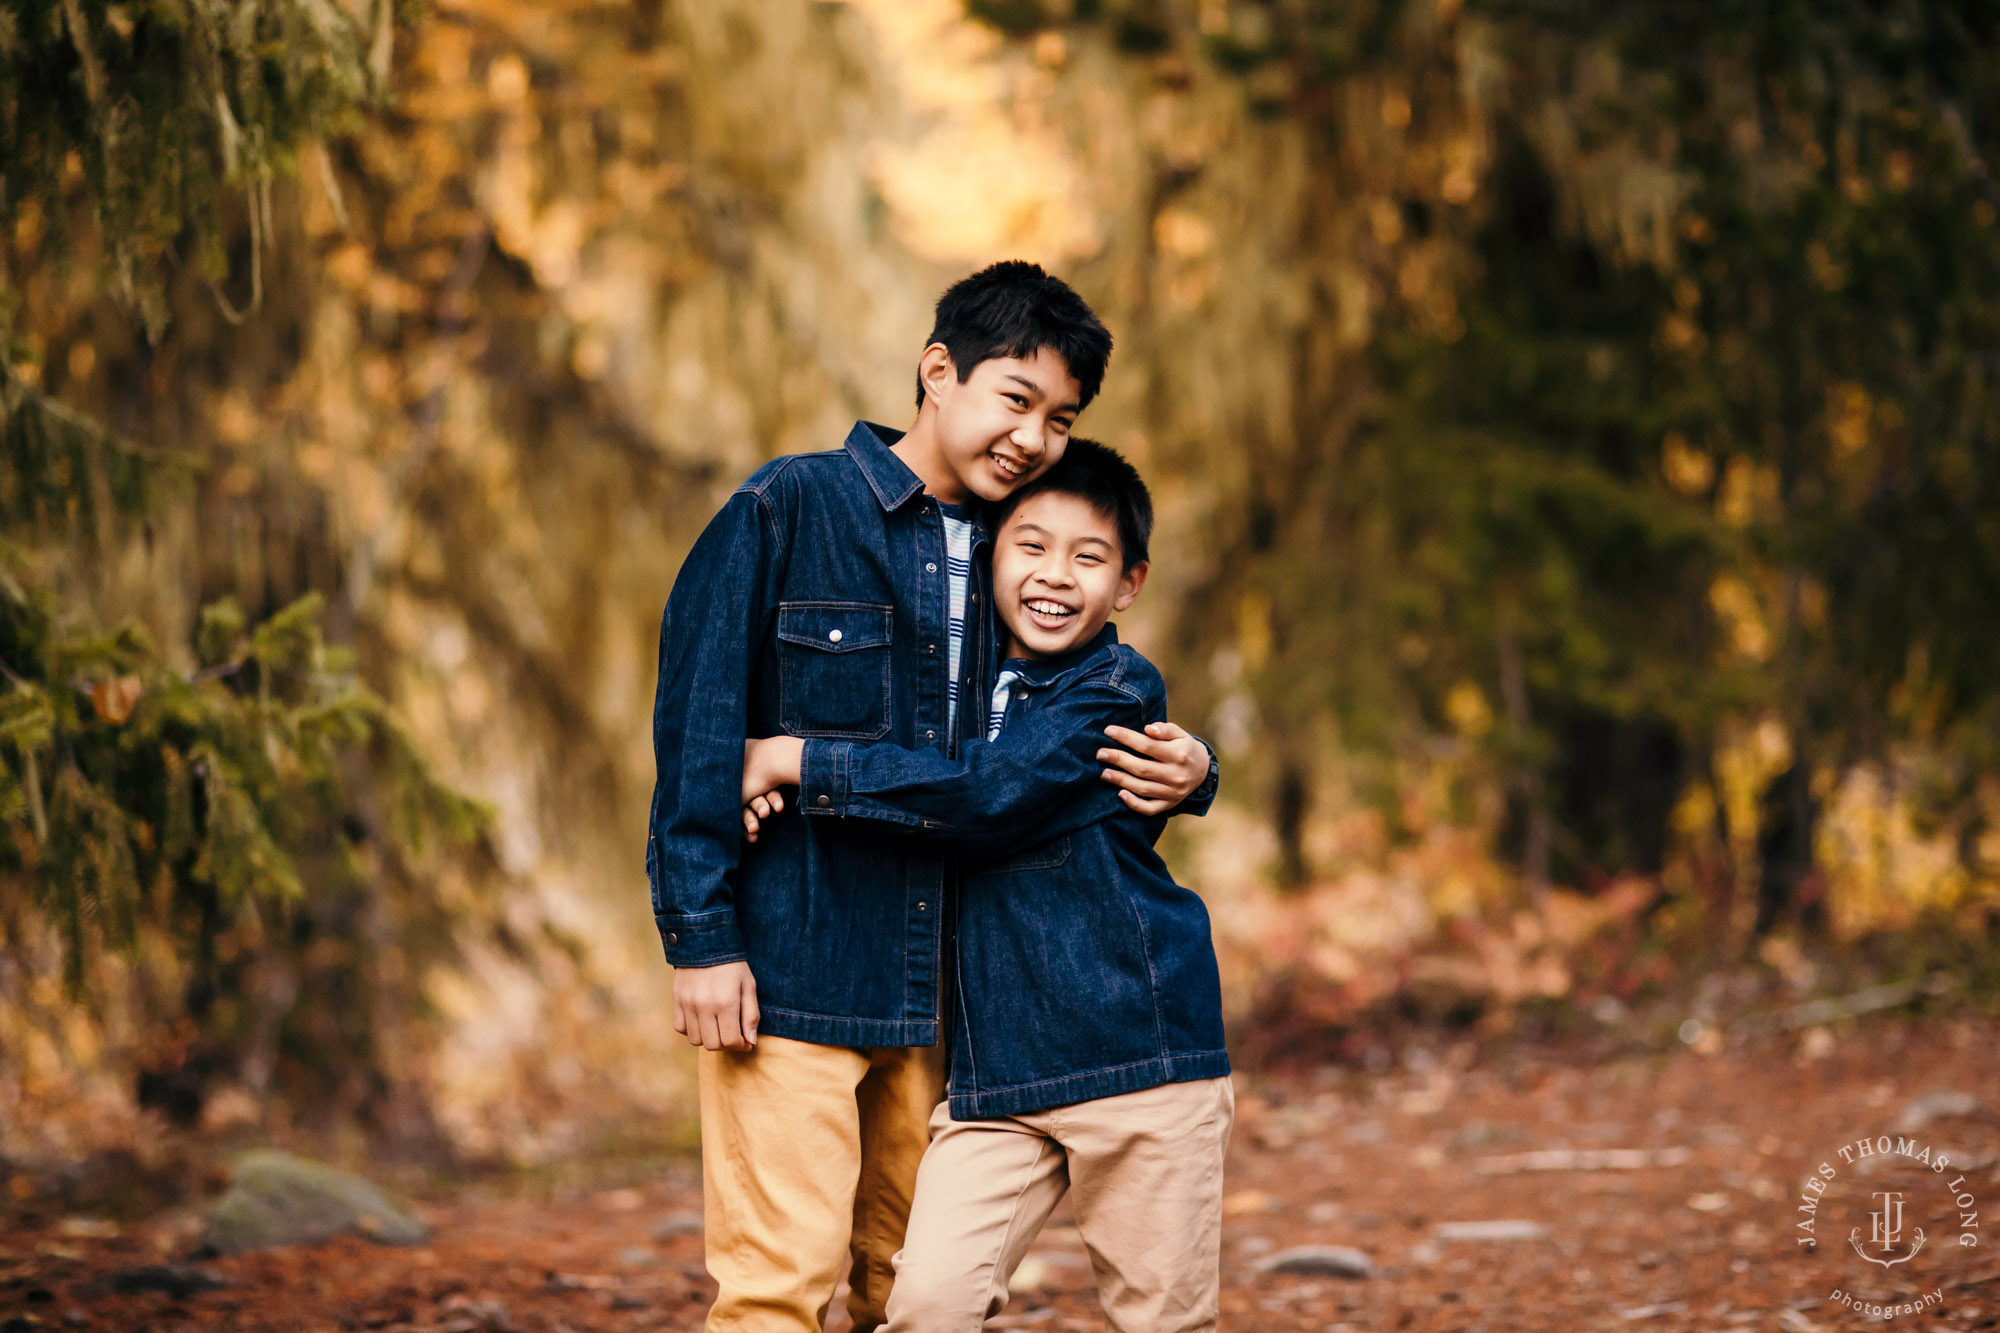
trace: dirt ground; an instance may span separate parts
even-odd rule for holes
[[[1222,1327],[1246,1330],[1815,1330],[1884,1323],[1883,1315],[1850,1308],[1836,1291],[1878,1308],[1932,1302],[1894,1322],[1950,1329],[2000,1326],[2000,1022],[1877,1019],[1718,1050],[1696,1047],[1595,1061],[1557,1051],[1409,1045],[1395,1070],[1374,1076],[1337,1068],[1238,1076],[1239,1117],[1228,1163]],[[167,1224],[118,1229],[82,1217],[0,1236],[0,1333],[43,1328],[501,1331],[696,1330],[713,1289],[703,1270],[698,1173],[681,1164],[624,1185],[531,1198],[472,1188],[421,1206],[436,1231],[430,1244],[401,1250],[352,1241],[187,1265]],[[1066,1214],[1057,1216],[1016,1279],[1016,1297],[994,1328],[1102,1330],[1088,1256]],[[1314,1257],[1285,1254],[1300,1246],[1345,1247],[1367,1256],[1366,1276],[1313,1272]],[[1817,1247],[1798,1244],[1810,1215]],[[190,1291],[205,1277],[230,1285]],[[848,1326],[837,1304],[829,1328]]]

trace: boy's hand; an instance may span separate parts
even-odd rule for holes
[[[762,821],[782,811],[784,807],[783,795],[779,790],[774,789],[749,799],[746,803],[742,815],[746,840],[753,843],[758,840]]]
[[[741,800],[746,804],[780,786],[795,786],[800,783],[804,741],[788,735],[746,740],[742,776]]]
[[[1150,816],[1164,813],[1183,802],[1207,777],[1211,757],[1205,745],[1175,724],[1160,722],[1149,724],[1144,733],[1117,726],[1106,728],[1106,737],[1127,749],[1100,749],[1096,759],[1112,766],[1104,770],[1100,777],[1120,788],[1120,797],[1133,811]]]
[[[803,740],[788,735],[746,740],[742,777],[743,820],[746,840],[757,841],[761,822],[784,810],[783,798],[777,789],[782,786],[797,786],[801,780]]]
[[[694,1045],[710,1050],[748,1051],[754,1049],[761,1015],[756,998],[756,986],[748,962],[738,961],[709,967],[676,969],[674,976],[674,1028]]]

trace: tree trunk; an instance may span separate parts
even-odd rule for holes
[[[1791,767],[1771,784],[1763,798],[1758,841],[1760,866],[1755,919],[1751,941],[1753,945],[1782,924],[1794,924],[1805,935],[1820,935],[1825,929],[1825,906],[1822,885],[1816,869],[1814,850],[1819,808],[1811,789],[1811,768],[1802,745]]]

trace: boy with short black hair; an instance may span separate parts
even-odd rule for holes
[[[968,743],[957,757],[887,744],[779,737],[751,742],[744,769],[745,827],[761,838],[792,824],[868,821],[957,847],[965,870],[958,908],[957,1025],[950,1060],[949,1102],[935,1114],[889,1308],[889,1333],[973,1333],[1006,1306],[1009,1278],[1066,1189],[1073,1191],[1078,1228],[1091,1256],[1110,1328],[1131,1333],[1216,1327],[1223,1157],[1234,1112],[1216,963],[1202,901],[1174,882],[1152,847],[1165,822],[1130,811],[1105,788],[1091,737],[1107,725],[1142,726],[1165,717],[1165,689],[1157,670],[1118,638],[1108,616],[1129,607],[1145,582],[1152,511],[1143,481],[1113,450],[1074,438],[1059,462],[1001,509],[992,564],[995,605],[1009,653],[994,690],[988,740]],[[780,786],[797,785],[804,821],[783,819]]]
[[[1001,500],[1061,457],[1072,421],[1099,389],[1111,338],[1077,293],[1032,264],[1006,263],[973,275],[946,291],[918,368],[920,409],[908,434],[860,421],[841,450],[773,459],[737,490],[695,544],[677,578],[662,621],[654,735],[658,771],[646,853],[655,917],[674,975],[674,1027],[698,1045],[708,1267],[719,1286],[708,1329],[818,1330],[848,1254],[853,1256],[849,1310],[859,1331],[880,1323],[932,1109],[942,1092],[941,979],[950,963],[946,919],[951,878],[944,848],[891,837],[860,821],[783,821],[746,850],[739,823],[742,752],[746,735],[883,740],[955,755],[959,737],[979,735],[994,671],[986,527],[977,503]],[[1213,792],[1214,766],[1204,746],[1174,728],[1112,736],[1137,751],[1105,750],[1108,772],[1137,810],[1200,809]]]

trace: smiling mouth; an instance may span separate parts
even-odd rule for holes
[[[1021,604],[1040,628],[1058,628],[1078,613],[1077,609],[1046,599],[1028,599]]]
[[[1028,470],[1027,464],[1010,459],[998,454],[988,455],[992,460],[996,470],[1009,480],[1025,476]]]

